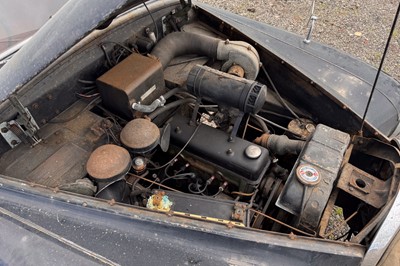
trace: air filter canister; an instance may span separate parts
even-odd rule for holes
[[[255,81],[238,77],[222,72],[206,66],[196,65],[189,73],[187,81],[187,87],[188,91],[196,96],[218,104],[236,108],[246,113],[255,113],[259,112],[265,103],[267,92],[267,87],[264,85]]]
[[[111,144],[107,144],[99,147],[93,151],[88,160],[86,165],[86,169],[88,173],[91,177],[97,181],[100,180],[105,180],[109,181],[127,173],[131,165],[131,158],[129,152],[125,149],[119,146]]]
[[[97,183],[98,189],[95,196],[101,198],[110,200],[113,199],[119,202],[129,203],[129,189],[126,184],[125,177],[131,166],[131,158],[129,152],[125,149],[119,146],[111,144],[107,144],[99,147],[93,151],[88,160],[86,165],[86,169],[90,177]]]
[[[142,154],[150,151],[156,147],[159,142],[160,138],[160,131],[158,127],[152,122],[146,119],[140,118],[131,121],[123,128],[120,134],[120,139],[123,145],[129,149],[133,153]]]

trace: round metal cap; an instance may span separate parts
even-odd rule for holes
[[[132,167],[135,171],[140,172],[146,169],[146,165],[145,158],[141,157],[135,157],[132,162]]]
[[[319,183],[321,178],[320,173],[313,167],[309,165],[302,165],[298,166],[296,171],[297,177],[300,182],[305,185],[315,185]]]
[[[160,137],[160,131],[158,127],[152,122],[146,119],[139,118],[131,121],[121,130],[120,136],[121,142],[133,152],[136,153],[144,153],[149,151],[156,147],[159,141]]]
[[[120,176],[126,174],[129,169],[131,165],[131,158],[129,152],[125,149],[119,146],[111,144],[107,144],[99,147],[93,151],[88,160],[86,165],[86,169],[89,175],[94,179],[100,179],[100,181],[104,181],[108,179],[112,179]]]
[[[248,158],[252,159],[256,159],[260,157],[262,152],[261,148],[259,146],[253,145],[249,145],[245,150],[245,154]]]

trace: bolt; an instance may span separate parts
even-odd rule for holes
[[[234,153],[234,151],[233,150],[229,148],[226,152],[227,155],[233,155]]]
[[[354,188],[353,187],[349,187],[349,191],[354,191]]]
[[[175,133],[179,134],[183,132],[182,131],[178,125],[175,129]]]
[[[134,162],[135,165],[138,166],[143,166],[144,165],[144,161],[143,158],[136,158]]]
[[[319,205],[320,204],[316,201],[312,201],[310,205],[311,205],[312,208],[317,209]]]
[[[18,141],[16,140],[12,140],[11,142],[11,146],[12,145],[14,146],[18,144]]]
[[[8,128],[4,127],[2,128],[1,129],[2,134],[3,133],[7,133],[9,131]]]

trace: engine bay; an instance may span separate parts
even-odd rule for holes
[[[34,184],[83,195],[185,217],[236,226],[342,241],[366,244],[370,241],[374,226],[380,222],[379,215],[388,205],[398,186],[396,148],[377,139],[362,137],[319,122],[316,115],[310,113],[306,106],[294,106],[282,97],[262,61],[259,49],[244,39],[230,39],[191,14],[193,18],[183,21],[172,16],[168,17],[170,24],[161,35],[151,23],[133,37],[126,38],[124,42],[110,41],[102,43],[97,48],[103,55],[100,71],[75,77],[79,90],[71,93],[76,97],[74,102],[51,119],[36,122],[28,109],[35,109],[34,103],[27,109],[14,99],[13,106],[19,111],[17,116],[0,124],[3,139],[9,146],[0,159],[0,173]],[[48,102],[52,96],[47,94]]]

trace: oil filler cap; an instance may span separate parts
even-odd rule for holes
[[[320,173],[313,167],[309,165],[300,165],[299,167],[298,165],[296,172],[298,180],[302,183],[302,184],[311,186],[315,185],[319,183],[321,178],[320,175]]]
[[[248,158],[252,159],[256,159],[260,157],[262,152],[261,148],[255,145],[249,145],[245,150],[245,154]]]

